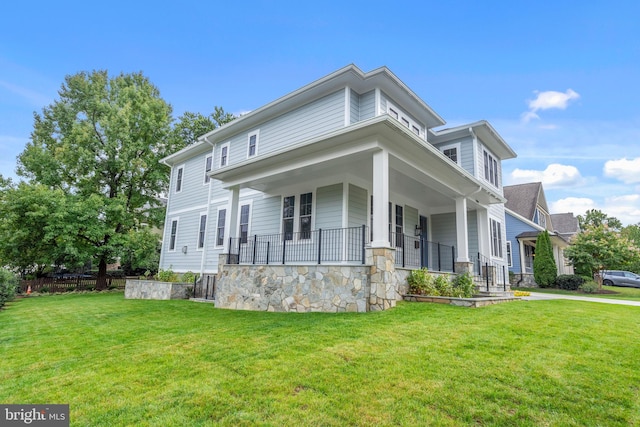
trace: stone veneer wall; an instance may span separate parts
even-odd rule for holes
[[[514,287],[518,287],[537,288],[538,286],[536,282],[532,273],[525,273],[521,274],[517,273],[510,276],[510,285]]]
[[[191,295],[193,284],[165,282],[146,280],[139,280],[127,279],[125,287],[125,299],[154,299],[159,300],[182,299],[186,299]]]
[[[368,312],[367,299],[369,292],[369,266],[363,265],[245,265],[224,265],[219,274],[216,286],[215,307],[221,308],[266,311],[293,312]]]

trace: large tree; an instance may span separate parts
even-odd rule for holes
[[[158,89],[141,73],[126,74],[110,77],[106,71],[95,71],[90,73],[83,72],[67,77],[59,92],[59,99],[34,115],[34,127],[30,141],[18,159],[18,174],[28,179],[31,185],[41,186],[58,195],[65,208],[54,211],[47,224],[47,232],[56,238],[69,260],[95,259],[98,265],[98,289],[105,285],[107,264],[122,255],[131,235],[144,224],[151,226],[160,224],[164,213],[157,196],[166,189],[168,178],[167,168],[158,162],[161,158],[181,147],[184,143],[173,136],[171,126],[171,106],[160,97]]]
[[[225,112],[223,107],[215,106],[213,112],[206,116],[200,113],[186,112],[178,118],[178,120],[173,129],[173,136],[184,145],[188,145],[196,141],[197,138],[237,118],[233,114]]]

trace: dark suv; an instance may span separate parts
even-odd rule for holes
[[[603,285],[610,286],[614,286],[633,287],[640,288],[640,276],[634,273],[626,271],[610,270],[602,271]]]

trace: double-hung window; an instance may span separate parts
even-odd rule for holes
[[[403,206],[399,205],[395,205],[395,211],[393,203],[389,202],[388,214],[389,226],[390,242],[395,244],[396,247],[402,247],[403,237]],[[395,241],[393,236],[395,235]]]
[[[240,209],[240,219],[239,223],[241,243],[247,243],[248,240],[249,222],[250,205],[242,205]]]
[[[207,215],[205,214],[201,214],[200,216],[200,220],[198,236],[198,243],[197,248],[201,250],[204,246],[205,241],[206,229]]]
[[[256,155],[257,153],[258,143],[259,133],[260,132],[256,131],[251,133],[248,136],[248,146],[247,157],[252,157]]]
[[[206,157],[205,162],[205,168],[204,183],[206,184],[210,182],[210,178],[208,174],[212,169],[212,166],[213,156],[210,155]]]
[[[491,235],[492,239],[491,244],[491,248],[492,256],[499,258],[503,257],[502,232],[501,223],[491,218]]]
[[[228,162],[229,152],[229,143],[226,143],[221,146],[220,150],[219,165],[221,167],[227,166]]]
[[[222,246],[224,245],[226,216],[226,209],[219,209],[218,212],[218,217],[216,229],[216,246]]]
[[[443,154],[449,158],[449,159],[458,164],[460,164],[460,145],[458,142],[457,144],[447,145],[440,148]]]
[[[176,247],[178,221],[179,220],[175,219],[171,221],[170,235],[169,242],[169,249],[170,251],[174,251]]]
[[[283,198],[282,224],[283,240],[293,240],[294,232],[297,223],[298,235],[298,240],[311,239],[312,223],[313,197],[312,193],[305,193],[300,195],[300,204],[296,207],[296,196],[287,196]]]
[[[176,175],[176,179],[175,192],[178,193],[182,191],[183,180],[184,170],[184,166],[180,166],[177,170]]]
[[[497,187],[499,186],[499,180],[498,178],[499,174],[497,161],[491,154],[484,150],[484,167],[485,179]]]

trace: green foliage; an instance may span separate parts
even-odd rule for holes
[[[198,275],[200,274],[189,271],[187,272],[182,274],[180,281],[184,283],[194,283],[194,281],[200,276]]]
[[[178,144],[185,146],[193,143],[201,136],[237,118],[232,114],[226,113],[222,107],[215,106],[213,112],[206,117],[200,113],[185,112],[182,116],[179,117],[177,123],[173,126],[172,134]]]
[[[147,227],[136,230],[130,230],[127,236],[127,241],[121,257],[122,267],[127,275],[139,275],[144,274],[147,270],[151,274],[157,271],[159,265],[160,255],[160,235]]]
[[[15,296],[18,283],[17,277],[11,272],[5,269],[0,269],[0,308],[4,306],[8,302],[13,300]]]
[[[580,215],[577,216],[579,226],[581,230],[585,230],[596,227],[606,227],[613,230],[618,230],[622,228],[622,224],[621,221],[614,217],[610,217],[602,211],[594,209],[590,209],[592,210],[588,210],[584,216]]]
[[[178,282],[179,280],[178,274],[174,272],[170,269],[164,270],[160,269],[157,274],[156,277],[159,281],[168,282]]]
[[[589,281],[585,281],[581,286],[580,284],[579,290],[580,290],[585,293],[597,293],[600,287],[595,281],[591,280],[587,280]]]
[[[430,274],[426,268],[411,271],[407,279],[409,286],[409,293],[421,295],[442,296],[465,298],[471,298],[476,292],[476,288],[472,276],[468,273],[457,275],[452,281],[448,275],[440,275],[434,276]]]
[[[454,296],[462,298],[470,298],[474,296],[477,292],[475,284],[473,278],[469,272],[465,272],[464,274],[458,274],[453,280],[453,288]]]
[[[577,275],[561,275],[556,278],[554,283],[554,287],[559,289],[570,290],[577,290],[585,283],[585,279],[581,276]]]
[[[554,286],[553,285],[557,275],[557,267],[553,255],[553,251],[548,232],[545,230],[537,238],[534,262],[533,266],[535,282],[542,288]]]

